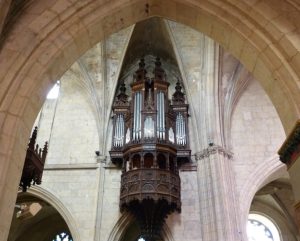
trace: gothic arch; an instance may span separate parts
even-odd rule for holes
[[[210,36],[241,61],[245,66],[263,86],[276,108],[287,133],[299,117],[299,106],[300,100],[298,83],[300,75],[300,55],[298,51],[300,47],[299,37],[296,32],[300,16],[298,3],[291,1],[278,1],[268,5],[268,0],[256,2],[230,0],[226,1],[209,0],[198,2],[187,0],[176,0],[164,1],[154,0],[144,1],[136,0],[132,1],[118,0],[106,2],[89,0],[85,1],[64,1],[46,0],[35,2],[33,6],[29,5],[11,28],[0,54],[0,77],[1,81],[0,103],[1,116],[0,123],[2,128],[0,144],[1,160],[0,171],[0,191],[3,195],[0,201],[0,216],[7,221],[1,223],[0,230],[5,230],[0,237],[7,237],[12,210],[11,205],[15,199],[18,182],[24,159],[26,146],[26,141],[35,118],[39,111],[49,88],[76,60],[81,55],[99,41],[110,34],[144,19],[154,16],[159,16],[183,23]],[[289,15],[284,9],[294,9],[293,15]]]
[[[282,176],[286,170],[286,166],[280,161],[277,155],[267,160],[260,163],[256,168],[252,174],[248,179],[241,190],[243,190],[239,195],[239,200],[241,212],[242,215],[240,221],[242,223],[246,223],[248,216],[251,204],[255,194],[259,189],[268,183]],[[242,232],[245,233],[247,232]]]
[[[74,241],[80,241],[80,236],[78,232],[77,224],[72,215],[70,212],[60,200],[54,195],[50,192],[43,188],[35,186],[32,186],[31,188],[27,190],[28,193],[32,195],[42,199],[47,202],[56,209],[65,221],[70,231]]]
[[[109,237],[108,237],[107,241],[120,241],[125,234],[127,230],[128,227],[134,222],[134,218],[131,214],[127,213],[123,213],[122,215],[117,222],[110,233]],[[163,226],[162,233],[163,237],[162,237],[164,241],[174,241],[174,240],[170,231],[166,224]]]

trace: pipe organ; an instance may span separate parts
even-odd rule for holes
[[[112,147],[110,153],[112,162],[122,168],[120,199],[120,210],[131,212],[135,217],[140,227],[142,236],[147,240],[155,240],[159,238],[161,229],[167,215],[175,211],[181,212],[180,189],[180,179],[178,171],[182,163],[190,161],[189,139],[188,136],[188,107],[180,82],[177,81],[174,94],[172,96],[172,101],[168,99],[169,84],[159,58],[155,61],[154,78],[147,77],[144,60],[141,59],[133,82],[130,86],[131,90],[131,101],[126,92],[125,82],[120,84],[119,93],[116,97],[113,106],[113,134]]]

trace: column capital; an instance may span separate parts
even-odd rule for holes
[[[223,155],[230,159],[233,157],[233,153],[230,151],[221,146],[216,145],[212,144],[213,145],[209,145],[209,147],[199,152],[195,153],[195,157],[196,161],[198,161],[205,158],[209,157],[210,155],[218,153]]]
[[[297,160],[300,155],[300,120],[298,120],[295,125],[294,127],[279,150],[278,153],[280,157],[280,160],[288,166],[288,168],[292,166],[295,161]]]

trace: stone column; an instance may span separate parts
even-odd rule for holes
[[[294,204],[296,221],[298,228],[299,231],[300,229],[300,120],[298,120],[295,125],[293,129],[287,138],[278,152],[280,156],[280,160],[287,165],[287,167],[290,177],[291,184],[292,186],[295,199],[295,206]]]
[[[232,158],[232,154],[220,146],[212,145],[200,152],[196,154],[196,158],[198,165],[197,171],[198,175],[199,197],[200,212],[202,235],[202,241],[240,241],[241,237],[240,228],[237,219],[239,211],[236,202],[236,195],[233,172],[231,165]]]
[[[101,228],[102,217],[103,205],[103,199],[104,195],[103,194],[104,192],[105,176],[106,156],[98,156],[97,158],[97,162],[100,164],[99,171],[98,188],[97,205],[95,225],[95,235],[94,240],[96,241],[100,241],[101,235],[100,236]]]

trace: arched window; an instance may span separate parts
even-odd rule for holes
[[[57,234],[53,240],[51,241],[73,241],[71,235],[66,232],[62,232],[58,234]]]
[[[249,214],[247,228],[248,241],[281,241],[278,229],[272,221],[266,217],[258,214]]]

